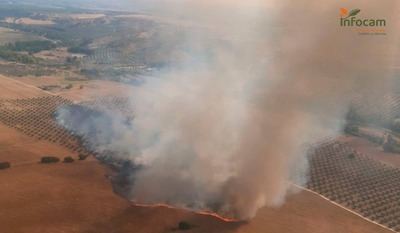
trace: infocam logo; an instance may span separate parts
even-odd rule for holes
[[[340,26],[343,27],[385,27],[386,25],[386,20],[384,19],[358,18],[357,16],[360,14],[361,10],[359,9],[353,9],[349,11],[348,9],[344,8],[340,8]]]

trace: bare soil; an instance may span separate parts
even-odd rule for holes
[[[263,208],[253,220],[240,223],[229,223],[223,222],[213,217],[200,215],[185,211],[160,207],[154,208],[136,207],[112,193],[110,185],[105,175],[107,171],[95,161],[84,161],[71,164],[34,165],[9,169],[0,172],[0,181],[2,188],[0,195],[0,223],[2,227],[2,232],[28,233],[57,233],[62,232],[75,233],[146,233],[175,232],[179,221],[187,221],[195,227],[189,232],[228,233],[256,233],[260,232],[279,233],[332,233],[343,232],[366,233],[380,233],[389,232],[378,226],[370,223],[344,210],[309,192],[304,192],[291,196],[281,208]]]
[[[50,143],[44,140],[38,140],[31,137],[25,135],[14,129],[8,127],[0,123],[0,161],[4,161],[11,162],[13,166],[18,166],[34,164],[39,162],[41,157],[47,155],[51,155],[59,157],[61,159],[67,156],[72,156],[77,159],[77,154],[70,151],[65,148],[55,144]]]
[[[11,99],[26,98],[44,96],[48,94],[35,87],[25,83],[0,75],[0,98],[7,99]]]
[[[82,77],[76,77],[76,79],[72,79],[68,80],[65,76],[56,75],[54,76],[45,76],[37,77],[27,76],[23,77],[15,78],[16,82],[18,82],[39,88],[42,88],[48,86],[53,86],[58,88],[53,88],[48,91],[52,94],[58,95],[70,100],[75,101],[82,101],[93,100],[99,97],[106,96],[116,96],[125,97],[134,91],[134,87],[129,85],[111,81],[99,80],[86,80]],[[70,88],[64,88],[71,83],[72,87]],[[22,95],[21,98],[25,98]],[[1,92],[0,94],[1,99]],[[1,85],[0,90],[1,91]]]

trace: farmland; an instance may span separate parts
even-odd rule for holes
[[[25,41],[36,40],[41,38],[43,37],[38,36],[33,34],[25,33],[8,28],[2,27],[0,27],[0,45],[2,45],[15,42],[18,41]]]
[[[125,9],[74,6],[81,0],[63,1],[40,0],[43,4],[32,4],[32,0],[14,1],[0,1],[0,188],[0,233],[151,233],[184,232],[205,233],[334,233],[341,232],[364,233],[383,233],[400,232],[400,92],[388,93],[378,98],[366,98],[362,95],[352,95],[339,114],[344,116],[335,122],[335,135],[325,140],[317,138],[314,144],[301,143],[302,164],[293,164],[308,168],[300,175],[304,183],[296,183],[290,175],[284,174],[283,182],[271,182],[277,186],[287,186],[287,190],[279,190],[276,200],[270,205],[264,204],[267,195],[241,199],[241,194],[247,194],[256,181],[265,184],[282,170],[291,170],[283,164],[291,157],[280,152],[313,133],[318,134],[318,125],[330,124],[322,120],[318,96],[302,83],[291,87],[271,84],[278,94],[278,102],[263,93],[263,85],[267,76],[262,71],[270,68],[269,55],[246,64],[245,60],[256,50],[259,57],[265,42],[237,37],[177,17],[173,19]],[[203,197],[203,189],[209,189],[211,206],[201,202],[173,206],[174,193],[158,202],[138,203],[132,195],[137,173],[142,169],[168,165],[177,169],[176,175],[163,176],[165,184],[156,180],[159,172],[148,173],[151,181],[155,180],[155,193],[161,196],[173,187],[190,198]],[[231,208],[220,201],[226,195],[232,205],[256,201],[258,210],[251,218],[227,217],[210,207],[217,206],[223,210]],[[188,68],[195,70],[195,76],[183,77],[172,83],[161,82],[176,78],[157,74]],[[218,145],[213,142],[232,137],[249,139],[249,150],[231,154],[241,146],[224,140]],[[227,172],[222,174],[208,163],[223,168],[219,153],[227,162]],[[234,44],[246,44],[256,43],[256,47],[234,50]],[[238,180],[236,190],[227,190],[243,172],[248,180]],[[271,156],[271,160],[255,159],[259,146],[270,153],[260,152],[262,158]],[[205,81],[200,77],[214,69],[218,71]],[[253,164],[272,173],[256,173]],[[271,105],[276,114],[261,115]],[[309,114],[320,120],[315,125],[308,121]],[[243,169],[237,162],[252,157]],[[311,129],[296,131],[304,121]],[[288,51],[284,48],[277,53],[282,60]],[[219,56],[219,50],[229,50],[229,56]],[[222,61],[218,66],[208,65],[213,59]],[[254,82],[246,82],[259,73],[263,74]],[[203,83],[189,85],[190,78]],[[279,119],[272,123],[263,120],[275,117]],[[301,58],[296,68],[309,60]],[[257,185],[256,191],[269,192],[269,188],[264,190]],[[276,134],[263,128],[283,131]],[[198,162],[199,166],[189,166],[188,162]],[[257,146],[252,143],[265,135]],[[221,188],[213,190],[215,180]],[[250,109],[261,103],[262,109]],[[227,128],[235,128],[233,137]],[[212,178],[203,180],[203,172]],[[156,160],[156,154],[161,154],[162,160]],[[190,40],[196,41],[194,47],[189,44]],[[148,134],[139,135],[144,128]],[[182,152],[184,157],[173,157]],[[203,35],[205,29],[213,32]],[[193,171],[194,181],[189,178]]]
[[[38,216],[30,219],[28,224],[20,224],[5,217],[0,217],[6,229],[28,229],[34,233],[39,226],[39,219],[44,217],[51,219],[49,214],[59,216],[62,220],[56,221],[44,228],[48,230],[74,230],[74,232],[108,232],[111,228],[116,227],[122,232],[132,232],[128,229],[141,229],[141,232],[153,232],[168,231],[174,228],[179,220],[183,219],[197,225],[195,232],[260,232],[266,229],[275,229],[277,233],[284,228],[287,232],[297,232],[297,228],[288,226],[283,228],[284,222],[288,221],[305,226],[303,232],[334,232],[338,229],[349,230],[356,232],[387,232],[382,228],[366,222],[360,218],[333,205],[313,194],[303,191],[290,197],[286,204],[279,209],[269,208],[262,209],[260,213],[252,222],[247,224],[235,223],[223,223],[209,217],[198,215],[188,212],[160,207],[147,209],[143,207],[135,207],[130,205],[112,194],[105,178],[114,173],[105,170],[89,156],[87,161],[69,165],[65,164],[59,164],[49,165],[44,167],[36,162],[44,152],[59,155],[74,155],[75,159],[79,154],[86,153],[79,142],[62,129],[55,125],[53,115],[56,107],[73,103],[66,99],[37,91],[38,97],[28,97],[24,99],[11,99],[5,95],[1,101],[0,110],[2,117],[0,121],[0,127],[7,127],[1,132],[9,132],[4,142],[12,143],[23,139],[26,145],[37,145],[29,147],[13,148],[13,156],[2,158],[12,161],[10,170],[2,172],[0,179],[5,179],[10,176],[22,178],[5,189],[26,200],[28,206],[34,203],[31,199],[39,199],[35,205],[31,207],[33,212],[39,212]],[[327,179],[342,185],[341,181],[329,178],[329,168],[322,163],[333,155],[339,159],[343,156],[343,160],[351,163],[359,160],[357,154],[354,161],[346,157],[348,153],[340,154],[334,150],[343,150],[342,145],[330,152],[330,146],[335,144],[327,144],[317,149],[311,168],[311,179],[308,187],[340,203],[343,194],[325,191],[321,186],[321,179]],[[87,100],[79,103],[83,106],[102,111],[122,112],[126,110],[127,98],[106,96],[93,100]],[[26,211],[21,211],[17,206],[22,203],[15,201],[4,204],[7,215],[16,215],[20,219],[25,218],[24,214],[30,214]],[[150,229],[147,225],[143,225],[143,221],[157,222],[164,218],[166,222]],[[33,186],[25,185],[28,180],[40,180],[39,184]],[[79,206],[88,206],[84,209],[68,208],[71,202]],[[321,229],[315,228],[315,220],[327,225]],[[26,196],[26,193],[37,193],[39,189],[42,196]],[[344,174],[338,173],[341,177],[347,177],[347,170],[343,170]],[[344,166],[335,162],[327,166]],[[26,88],[17,83],[15,89]],[[45,208],[47,200],[54,204]],[[61,208],[57,213],[54,208]],[[126,112],[127,117],[133,113]],[[51,183],[53,188],[47,189]],[[84,198],[87,194],[92,198]],[[60,200],[58,192],[62,193]],[[95,211],[99,208],[103,211]],[[387,189],[383,187],[382,192]],[[82,217],[77,218],[77,214]]]

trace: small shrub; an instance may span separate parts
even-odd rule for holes
[[[359,132],[359,128],[357,126],[348,124],[347,126],[346,124],[344,131],[346,134],[353,135],[357,136]]]
[[[385,152],[398,153],[399,153],[400,146],[396,140],[395,140],[391,134],[387,134],[383,137],[382,144],[383,149]]]
[[[6,169],[10,168],[11,164],[8,162],[0,162],[0,170],[5,169]]]
[[[353,153],[351,153],[347,155],[349,159],[354,159],[355,158],[355,154]]]
[[[7,43],[6,48],[13,51],[25,51],[31,54],[45,50],[47,50],[55,48],[56,46],[52,41],[42,40],[35,40],[31,41],[24,41],[16,42],[13,44],[8,44]]]
[[[189,223],[185,221],[180,221],[178,224],[178,229],[181,230],[188,230],[192,228],[192,225]]]
[[[78,156],[80,161],[81,160],[85,160],[88,156],[89,155],[80,154]]]
[[[84,45],[79,45],[81,46],[77,46],[68,48],[68,52],[71,53],[77,53],[89,55],[93,54],[93,51],[88,48]]]
[[[61,160],[59,158],[51,156],[45,156],[41,158],[41,163],[57,163]]]
[[[384,142],[383,138],[378,136],[367,134],[363,134],[365,135],[361,135],[363,136],[368,140],[374,143],[379,144],[383,144]]]
[[[391,128],[391,129],[396,132],[400,132],[400,118],[395,119],[392,123]]]
[[[74,162],[74,159],[70,156],[66,156],[68,157],[65,157],[63,162],[66,163],[70,163]]]

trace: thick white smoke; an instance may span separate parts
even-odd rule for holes
[[[248,1],[241,3],[228,0],[197,3],[193,1],[176,1],[162,13],[179,16],[180,20],[191,20],[202,26],[190,29],[185,44],[195,58],[148,79],[145,84],[130,94],[135,116],[129,127],[114,123],[113,135],[118,134],[109,144],[113,149],[122,144],[125,152],[130,148],[129,159],[144,167],[134,174],[130,195],[131,199],[140,203],[166,203],[190,208],[211,210],[229,216],[245,219],[253,217],[258,209],[264,206],[277,206],[283,202],[291,181],[305,182],[307,168],[306,145],[340,132],[350,101],[354,94],[368,93],[372,89],[379,93],[385,89],[391,74],[397,39],[394,30],[399,21],[393,17],[398,9],[395,1],[347,1],[341,5],[334,1]],[[351,29],[339,27],[339,7],[360,8],[365,17],[381,17],[387,20],[386,35],[363,36]],[[69,115],[62,113],[60,119]]]

